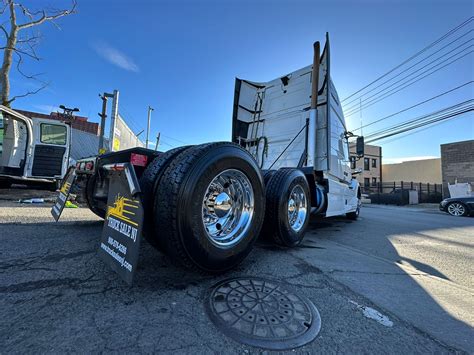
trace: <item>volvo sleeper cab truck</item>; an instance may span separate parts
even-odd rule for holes
[[[307,230],[310,213],[326,216],[344,215],[351,219],[357,219],[360,209],[361,194],[359,185],[350,169],[348,139],[351,135],[347,130],[339,99],[330,75],[330,49],[328,38],[321,53],[318,41],[314,45],[314,59],[311,65],[268,82],[258,82],[236,79],[232,126],[232,142],[220,142],[180,147],[162,153],[142,148],[109,153],[97,157],[79,161],[76,172],[79,182],[83,184],[86,199],[91,210],[100,217],[106,217],[111,167],[123,167],[123,163],[131,164],[141,191],[140,197],[144,210],[143,235],[149,243],[185,267],[213,273],[223,272],[235,266],[248,255],[259,235],[285,247],[294,247],[301,243]],[[363,147],[360,136],[358,146]]]

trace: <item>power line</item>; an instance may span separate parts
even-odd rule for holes
[[[431,101],[447,94],[473,83],[474,81],[470,81],[461,85],[437,95],[423,101],[411,106],[394,113],[376,120],[360,127],[361,128],[357,128],[353,131],[357,131],[362,129],[373,125],[377,123],[392,117],[416,107]]]
[[[171,137],[166,135],[162,133],[161,135],[167,138],[183,144],[188,145],[191,143],[185,142],[184,141]]]
[[[470,108],[443,116],[434,120],[417,125],[403,129],[378,137],[369,140],[365,143],[371,143],[396,135],[412,130],[429,125],[431,125],[434,123],[450,119],[463,114],[474,110],[474,106],[471,106]]]
[[[380,87],[394,79],[431,57],[439,53],[439,51],[433,53],[400,72],[395,76],[392,77],[368,91],[364,93],[343,105],[346,106]],[[471,33],[473,31],[472,29],[462,35],[449,43],[440,50],[448,48],[449,46],[465,36]],[[469,40],[454,48],[449,52],[446,53],[437,59],[443,58],[442,57],[449,54],[473,40],[471,37]],[[416,70],[409,75],[413,74],[419,70],[425,68],[423,67]],[[424,67],[430,64],[434,62],[431,62]]]
[[[424,48],[407,59],[381,76],[377,78],[370,83],[366,85],[362,88],[340,101],[343,102],[369,87],[376,82],[385,77],[399,68],[410,61],[426,51],[442,41],[472,21],[473,17],[471,16],[461,24],[452,29],[442,36]]]
[[[438,119],[444,115],[453,113],[461,111],[467,108],[473,107],[473,105],[465,105],[470,102],[468,101],[452,106],[448,108],[439,110],[421,117],[413,119],[391,127],[386,129],[381,130],[368,135],[367,138],[371,139],[374,137],[393,132],[397,130],[404,129],[408,127],[411,127],[415,125],[422,124],[434,119]]]
[[[387,141],[386,139],[390,137],[383,139],[379,139],[384,141],[385,139],[384,144],[388,144],[403,138],[405,138],[411,135],[416,134],[429,129],[440,124],[446,123],[448,121],[446,120],[441,120],[443,121],[436,122],[426,126],[426,127],[418,129],[418,130],[408,133],[404,132],[407,134],[399,133],[403,136],[395,137]],[[462,114],[460,114],[450,118],[449,120],[453,120],[462,116]]]
[[[472,103],[474,99],[466,101],[438,111],[416,118],[377,132],[375,132],[367,136],[369,138],[365,143],[370,143],[376,141],[396,135],[422,127],[460,115],[474,110],[474,106]]]
[[[385,91],[404,80],[409,79],[405,83],[418,77],[433,69],[447,61],[452,58],[458,55],[463,53],[465,50],[470,49],[474,45],[470,45],[440,62],[427,69],[419,74],[412,77],[411,76],[416,73],[434,63],[445,56],[451,53],[451,52],[446,53],[425,65],[421,67],[409,74],[394,82],[388,86],[382,89],[370,96],[366,98],[361,100],[361,102],[365,102],[374,97]],[[356,103],[346,110],[350,111],[360,105]],[[468,43],[468,41],[464,43]]]
[[[414,78],[409,79],[408,81],[394,88],[388,92],[381,95],[383,97],[376,98],[368,102],[364,105],[357,109],[351,111],[345,114],[346,118],[360,111],[361,109],[369,107],[380,101],[381,101],[406,88],[412,85],[417,82],[422,80],[427,77],[452,64],[472,53],[474,51],[471,51],[457,58],[452,61],[433,71],[410,83],[410,81],[434,68],[433,67],[419,75]]]

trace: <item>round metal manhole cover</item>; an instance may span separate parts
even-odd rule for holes
[[[321,319],[319,313],[314,304],[303,296],[293,293],[277,282],[260,278],[235,278],[222,281],[213,287],[207,305],[207,310],[211,320],[226,335],[242,343],[258,347],[275,350],[286,350],[305,345],[315,339],[321,329]]]

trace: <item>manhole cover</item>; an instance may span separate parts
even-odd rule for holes
[[[303,296],[293,293],[277,282],[260,278],[233,278],[221,282],[213,287],[207,305],[207,309],[210,317],[217,327],[227,335],[240,342],[250,345],[275,350],[283,350],[290,349],[304,345],[313,340],[319,332],[321,327],[321,319],[318,311],[312,303]]]

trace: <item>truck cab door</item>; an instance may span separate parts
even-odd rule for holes
[[[33,139],[34,145],[33,154],[33,158],[28,168],[27,176],[38,178],[50,178],[61,179],[66,172],[68,165],[70,141],[70,126],[62,122],[51,120],[34,118],[33,121]]]

